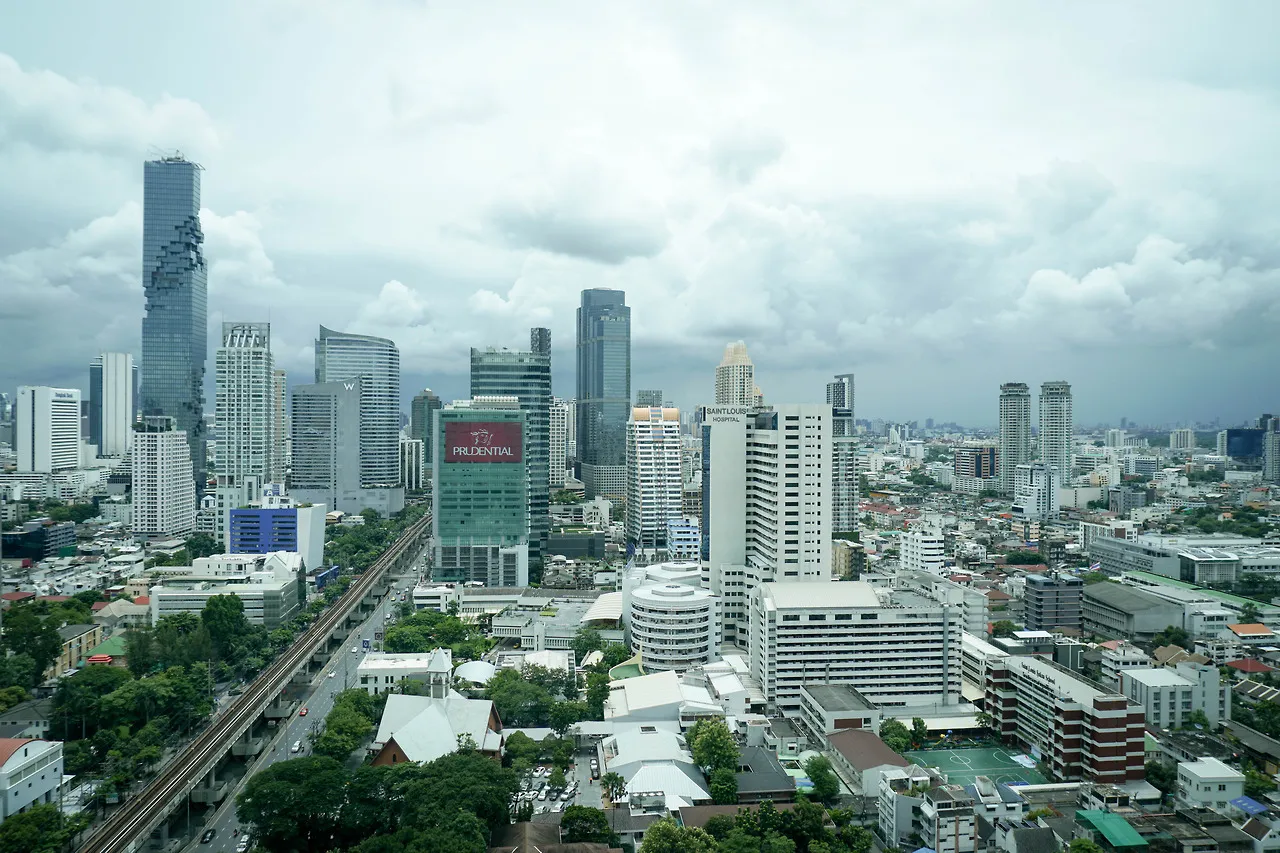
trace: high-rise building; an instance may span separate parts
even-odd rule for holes
[[[1193,450],[1196,445],[1196,441],[1195,430],[1188,428],[1173,429],[1170,433],[1170,449],[1176,451],[1184,451]]]
[[[577,461],[577,429],[578,425],[577,416],[578,408],[576,399],[571,398],[563,400],[566,411],[566,465],[570,467]]]
[[[834,380],[826,384],[826,401],[833,409],[832,420],[833,437],[855,435],[855,377],[852,373],[837,375]]]
[[[432,450],[433,424],[434,413],[442,407],[441,399],[431,389],[427,388],[415,395],[410,404],[410,416],[409,437],[423,442],[423,449],[424,461],[427,466],[431,465],[434,459]]]
[[[482,583],[494,587],[526,586],[529,581],[529,469],[525,461],[525,425],[527,414],[516,397],[479,397],[444,406],[435,417],[435,445],[440,452],[432,476],[434,575],[435,579]]]
[[[636,391],[636,397],[635,406],[646,408],[662,408],[664,403],[662,390],[658,389],[642,389]]]
[[[908,531],[901,538],[901,565],[903,569],[939,575],[943,574],[946,559],[945,546],[945,539],[940,530],[919,528]]]
[[[1057,469],[1060,483],[1071,482],[1073,461],[1073,419],[1071,385],[1064,381],[1050,381],[1042,383],[1039,402],[1039,447],[1041,460]]]
[[[12,399],[8,393],[0,393],[0,423],[7,423],[12,421],[14,416],[14,404]]]
[[[423,442],[417,439],[401,437],[399,446],[400,452],[401,481],[407,491],[420,491],[424,488],[427,481],[424,455]]]
[[[1031,462],[1030,397],[1028,386],[1024,383],[1005,383],[1000,386],[999,411],[999,479],[1001,492],[1012,496],[1014,488],[1014,476],[1017,466]]]
[[[756,403],[754,368],[744,341],[736,341],[727,345],[722,360],[715,371],[715,402],[717,406],[733,406],[754,407]]]
[[[186,435],[176,428],[176,419],[164,416],[144,416],[143,422],[134,428],[131,456],[132,490],[132,529],[135,535],[156,538],[182,536],[193,531],[195,522],[196,498],[189,443]]]
[[[15,449],[17,453],[17,472],[22,473],[50,473],[81,467],[81,392],[77,389],[67,389],[44,386],[20,386],[17,395],[15,434]]]
[[[549,487],[553,489],[563,488],[566,480],[566,467],[569,456],[568,449],[569,445],[570,411],[569,401],[559,398],[553,398],[549,411],[548,472]]]
[[[272,464],[271,483],[282,483],[286,482],[289,463],[288,441],[289,427],[287,400],[287,375],[285,370],[276,367],[272,376],[272,448],[271,452]]]
[[[1058,488],[1061,482],[1056,467],[1040,462],[1018,465],[1014,472],[1014,493],[1012,507],[1013,516],[1016,520],[1037,521],[1043,522],[1055,519],[1059,516],[1060,506]]]
[[[756,412],[745,406],[705,407],[702,414],[702,514],[704,582],[723,602],[726,642],[746,642],[747,600],[753,587],[772,581],[821,581],[830,578],[831,504],[831,407],[820,404],[782,404],[772,411]]]
[[[360,431],[360,476],[368,506],[385,514],[397,512],[403,508],[403,488],[399,481],[400,387],[400,353],[394,342],[383,338],[337,332],[321,326],[315,345],[315,379],[317,384],[349,381],[361,377]]]
[[[625,294],[618,290],[596,288],[582,291],[577,317],[576,467],[589,499],[601,495],[619,497],[626,493],[626,424],[631,408],[631,358],[630,309],[625,303]]]
[[[275,376],[270,341],[270,327],[267,323],[223,322],[220,348],[215,353],[215,422],[219,435],[217,447],[216,496],[219,521],[216,539],[225,545],[231,509],[246,505],[255,499],[276,470],[273,455],[276,438]]]
[[[291,432],[292,460],[290,494],[300,503],[324,504],[332,510],[355,512],[363,510],[360,467],[362,378],[347,381],[294,386],[291,392]]]
[[[90,364],[89,441],[99,457],[122,457],[128,453],[132,440],[132,431],[137,405],[134,395],[137,369],[130,353],[108,353],[97,356]]]
[[[1084,581],[1079,577],[1065,573],[1030,574],[1026,576],[1024,615],[1026,629],[1033,631],[1050,631],[1067,628],[1079,633],[1081,627],[1081,610]]]
[[[635,407],[627,427],[627,476],[626,533],[628,546],[655,558],[658,550],[667,548],[667,524],[672,519],[682,517],[683,480],[681,468],[681,440],[678,408]]]
[[[1262,474],[1265,481],[1273,483],[1280,483],[1280,418],[1270,418],[1265,425],[1263,448],[1263,457]]]
[[[859,500],[859,475],[857,439],[850,432],[840,435],[833,435],[831,458],[832,462],[831,479],[831,528],[833,533],[853,533],[859,530],[858,504]],[[833,428],[841,419],[832,416]]]
[[[525,463],[528,468],[529,562],[536,579],[540,577],[541,561],[545,550],[549,528],[549,483],[551,376],[550,336],[547,329],[533,329],[531,337],[543,351],[516,351],[501,349],[471,350],[471,393],[473,397],[515,397],[525,415],[524,428]]]
[[[975,497],[980,496],[982,492],[994,489],[998,482],[998,451],[994,444],[969,444],[955,448],[953,459],[953,473],[952,490],[958,493],[970,495]]]
[[[200,220],[201,167],[178,154],[144,163],[143,255],[142,280],[147,307],[142,323],[141,408],[144,415],[171,417],[189,442],[196,492],[203,495],[206,485],[204,399],[203,394],[207,354],[207,268],[202,249],[203,237]]]

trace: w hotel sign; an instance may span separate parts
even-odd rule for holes
[[[466,422],[452,421],[445,424],[445,462],[508,463],[518,463],[522,461],[522,424],[515,422]]]

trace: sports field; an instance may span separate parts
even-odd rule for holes
[[[978,776],[986,776],[997,782],[1008,783],[1042,783],[1047,780],[1036,770],[1024,766],[1013,757],[1022,753],[1000,748],[964,748],[911,751],[904,754],[911,762],[924,766],[937,768],[947,776],[949,782],[953,784],[969,784]]]

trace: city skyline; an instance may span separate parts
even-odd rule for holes
[[[157,22],[139,5],[90,10],[71,32],[39,6],[13,22],[11,45],[0,58],[0,116],[11,130],[0,146],[0,279],[9,288],[0,333],[24,355],[0,367],[0,389],[22,384],[83,387],[83,365],[102,351],[140,354],[141,161],[175,148],[205,167],[202,222],[209,273],[209,329],[226,320],[272,322],[277,363],[298,382],[308,376],[317,324],[393,339],[404,349],[403,388],[431,387],[448,400],[466,396],[469,347],[546,325],[555,339],[553,393],[573,396],[573,310],[584,287],[623,289],[635,314],[632,387],[660,387],[683,409],[711,401],[705,378],[728,341],[746,340],[762,387],[795,389],[785,398],[817,402],[832,374],[857,372],[862,416],[992,425],[987,390],[1016,372],[1032,385],[1061,376],[1073,383],[1077,422],[1243,422],[1267,401],[1253,399],[1280,347],[1267,333],[1280,318],[1277,265],[1269,246],[1277,68],[1263,37],[1277,23],[1272,8],[1178,18],[1137,2],[1101,32],[1088,10],[1013,9],[992,29],[953,9],[923,19],[910,9],[866,8],[825,16],[784,16],[765,7],[732,10],[777,34],[783,74],[766,74],[730,29],[709,35],[711,51],[691,49],[699,23],[646,14],[647,60],[633,65],[597,56],[598,75],[564,77],[533,62],[495,66],[487,76],[446,74],[465,51],[511,48],[499,34],[475,43],[479,12],[390,6],[287,23],[292,35],[273,54],[284,68],[300,57],[332,54],[332,65],[290,85],[297,98],[266,97],[286,84],[242,46],[256,36],[194,9]],[[615,45],[626,17],[603,9],[589,22],[531,15],[542,49],[574,56],[588,44]],[[157,53],[120,58],[100,48],[104,32],[156,32],[170,27],[206,32],[195,61],[176,63]],[[328,46],[394,31],[369,69]],[[895,48],[906,31],[922,55],[955,57],[945,71]],[[206,74],[227,49],[245,58],[231,76]],[[1106,376],[1119,366],[1144,379],[1140,394]],[[1184,50],[1192,31],[1233,48]],[[83,333],[51,336],[41,319],[54,317]],[[605,107],[593,109],[600,85],[612,93]],[[283,6],[258,4],[273,21]]]

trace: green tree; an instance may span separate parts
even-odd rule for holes
[[[20,687],[29,690],[33,689],[42,680],[42,672],[35,661],[29,654],[13,654],[7,657],[0,655],[0,684],[10,686]]]
[[[587,677],[586,702],[589,719],[596,720],[604,720],[604,707],[610,692],[608,675],[600,673],[589,673]]]
[[[75,835],[87,827],[88,820],[79,816],[64,816],[55,804],[37,804],[22,813],[11,815],[0,824],[0,853],[61,853]]]
[[[243,599],[233,594],[212,596],[208,599],[201,613],[201,623],[207,630],[219,659],[231,659],[234,640],[249,632],[250,626],[244,614]]]
[[[611,771],[603,775],[600,780],[600,786],[603,793],[615,807],[618,802],[626,793],[626,781],[620,774]]]
[[[995,718],[989,712],[981,711],[975,715],[975,722],[981,729],[994,730],[996,723]]]
[[[219,553],[221,549],[214,537],[204,533],[197,533],[188,537],[185,541],[185,550],[192,559],[206,557]]]
[[[593,843],[616,846],[615,836],[610,829],[606,818],[602,810],[585,806],[571,805],[564,810],[560,825],[564,843]]]
[[[1152,643],[1155,648],[1171,645],[1175,645],[1187,650],[1191,650],[1192,644],[1190,636],[1186,630],[1177,626],[1169,625],[1153,637]]]
[[[154,635],[150,628],[138,627],[125,631],[124,636],[125,652],[128,670],[136,677],[140,677],[152,671],[159,661],[159,657]]]
[[[883,720],[879,730],[879,736],[886,745],[895,752],[901,753],[909,750],[911,737],[910,732],[904,724],[893,718]]]
[[[6,687],[0,688],[0,713],[7,711],[15,706],[32,698],[25,688],[21,686],[14,685]]]
[[[1026,565],[1045,564],[1044,556],[1035,551],[1016,550],[1007,552],[1004,556],[1006,565]]]
[[[840,792],[840,784],[839,779],[832,767],[829,759],[821,755],[811,757],[805,762],[804,769],[813,786],[812,795],[813,799],[828,805],[834,804],[838,800]]]
[[[433,827],[444,816],[458,811],[468,812],[479,819],[485,832],[483,837],[510,821],[509,802],[519,787],[515,773],[477,752],[452,752],[420,768],[415,768],[413,778],[404,785],[405,822],[422,828]]]
[[[504,745],[505,757],[510,765],[518,774],[527,770],[537,761],[541,751],[541,746],[526,734],[516,730],[508,736]]]
[[[721,767],[712,771],[709,782],[709,791],[715,804],[722,805],[730,805],[738,802],[738,784],[736,774],[733,770]]]
[[[5,648],[14,654],[27,654],[35,661],[38,673],[43,673],[54,664],[62,650],[62,641],[55,627],[49,620],[39,617],[31,605],[12,607],[4,616],[4,632],[0,640]]]
[[[604,646],[602,650],[603,656],[601,667],[605,672],[633,657],[633,653],[629,647],[622,643],[609,643]]]
[[[1176,770],[1171,764],[1160,760],[1147,761],[1145,768],[1146,772],[1146,780],[1166,796],[1170,795],[1176,790]]]
[[[645,834],[640,853],[717,853],[717,844],[715,839],[703,830],[698,828],[678,826],[673,819],[667,817],[652,824]]]
[[[546,726],[550,721],[550,711],[555,699],[547,689],[525,679],[520,672],[512,669],[503,669],[494,674],[486,685],[485,696],[493,702],[500,719],[507,725],[515,727]]]
[[[550,707],[549,714],[549,726],[558,736],[563,737],[572,725],[588,717],[588,708],[586,702],[557,702]]]
[[[1005,638],[1012,637],[1014,632],[1018,630],[1018,626],[1013,622],[1009,620],[999,620],[992,624],[992,636],[995,638]]]
[[[911,727],[911,740],[916,749],[924,746],[928,739],[929,733],[927,724],[923,718],[913,717]]]
[[[1109,580],[1108,576],[1102,571],[1087,572],[1081,576],[1085,585],[1090,585],[1098,583],[1105,582]]]
[[[572,642],[572,648],[579,666],[590,652],[602,649],[604,645],[602,637],[598,630],[585,625],[577,630]]]
[[[1244,794],[1252,798],[1258,798],[1276,790],[1277,786],[1270,776],[1257,770],[1251,766],[1246,766],[1244,770]]]
[[[566,784],[565,772],[560,768],[556,767],[551,772],[548,778],[548,783],[551,788],[564,788]]]
[[[332,850],[334,830],[345,796],[345,774],[340,764],[331,758],[313,756],[273,764],[251,777],[236,800],[237,814],[240,822],[248,826],[252,836],[261,847],[281,853],[298,853]]]
[[[721,719],[708,719],[696,722],[689,730],[687,738],[695,763],[707,771],[724,769],[736,772],[739,761],[739,748],[726,724]]]
[[[1104,853],[1103,848],[1099,845],[1091,840],[1086,838],[1076,838],[1069,843],[1068,848],[1068,853]]]
[[[706,832],[714,837],[718,841],[723,842],[726,837],[735,830],[735,821],[733,817],[728,815],[718,814],[708,819],[703,828]]]

